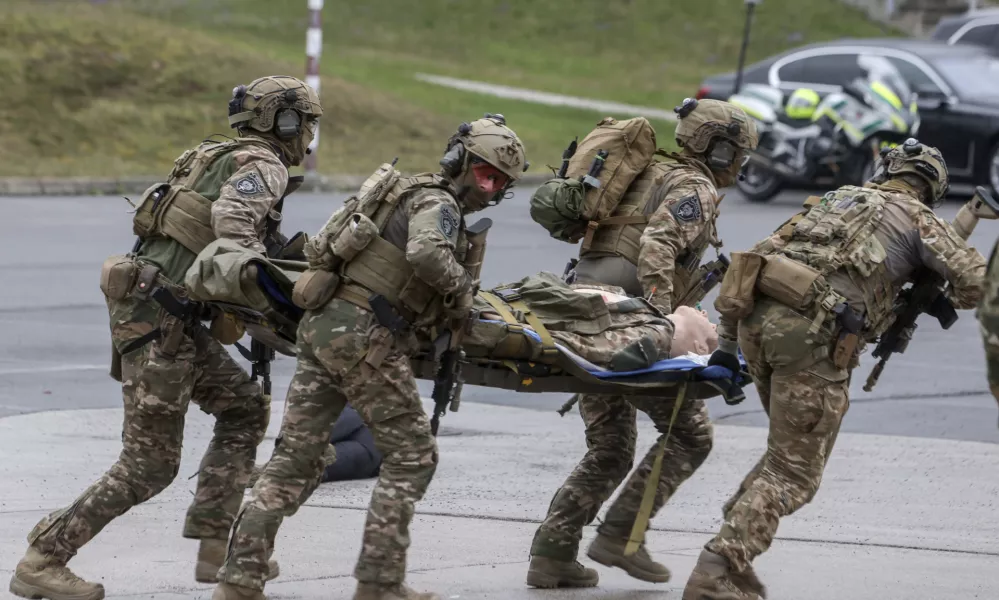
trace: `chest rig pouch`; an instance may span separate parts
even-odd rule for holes
[[[844,270],[862,292],[867,310],[866,327],[871,329],[890,316],[893,299],[887,287],[888,279],[885,272],[887,253],[874,234],[883,217],[885,202],[884,196],[876,190],[849,186],[828,194],[792,226],[789,240],[781,252],[782,257],[768,257],[768,264],[773,263],[774,274],[768,279],[776,286],[794,294],[800,305],[821,299],[821,287],[826,286],[825,279],[834,272]]]
[[[382,296],[408,321],[415,324],[423,321],[437,311],[430,310],[435,300],[441,300],[436,291],[415,276],[406,258],[405,252],[381,236],[403,198],[422,189],[439,188],[454,194],[453,188],[439,176],[428,174],[404,178],[389,164],[383,164],[362,186],[357,195],[351,197],[330,219],[319,233],[307,243],[305,252],[310,264],[310,271],[324,271],[332,275],[312,275],[308,273],[299,280],[303,288],[316,278],[322,279],[322,296],[313,300],[324,305],[331,297],[339,297],[370,310],[368,298],[374,295]],[[459,259],[463,256],[467,239],[462,233],[459,237],[458,249]]]
[[[211,223],[211,201],[192,189],[198,182],[212,162],[224,154],[244,145],[258,143],[248,140],[238,139],[224,142],[206,141],[178,157],[165,183],[157,183],[147,189],[141,197],[133,218],[133,232],[142,240],[155,237],[167,237],[173,239],[196,255],[216,238]]]

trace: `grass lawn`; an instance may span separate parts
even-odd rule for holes
[[[459,123],[487,112],[502,112],[524,140],[534,172],[556,164],[566,143],[575,135],[584,135],[603,115],[587,111],[542,106],[451,90],[414,80],[417,71],[609,100],[669,108],[694,91],[704,75],[734,68],[741,38],[744,9],[741,0],[476,0],[327,0],[324,7],[323,100],[325,110],[319,164],[320,172],[368,173],[379,163],[399,156],[401,168],[411,171],[434,168],[447,137]],[[13,97],[0,104],[0,175],[117,175],[166,173],[172,160],[191,143],[213,132],[229,133],[224,110],[233,86],[266,73],[303,74],[307,0],[5,0],[0,8],[0,70],[8,74]],[[757,11],[749,60],[809,42],[848,36],[878,36],[886,33],[858,12],[832,0],[765,0]],[[654,122],[661,146],[672,146],[672,128],[668,123]]]

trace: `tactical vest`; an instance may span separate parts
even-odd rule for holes
[[[144,192],[133,218],[133,231],[142,240],[153,237],[166,237],[176,241],[193,253],[197,254],[216,239],[211,222],[211,201],[193,190],[213,162],[227,153],[243,146],[254,145],[270,149],[265,141],[248,138],[239,138],[222,142],[207,140],[195,148],[186,151],[176,159],[166,182],[154,184]]]
[[[312,268],[333,272],[339,276],[335,296],[370,310],[368,298],[373,295],[382,295],[411,323],[418,326],[434,322],[440,314],[443,300],[439,292],[417,277],[407,259],[405,250],[385,237],[387,227],[403,200],[415,193],[428,188],[442,189],[453,196],[457,193],[452,183],[436,174],[423,174],[404,178],[390,165],[385,164],[362,185],[359,194],[348,199],[344,206],[335,213],[317,236],[307,243],[306,254]],[[467,239],[461,223],[455,257],[462,263],[467,248]]]
[[[806,264],[816,270],[824,278],[842,269],[861,292],[866,306],[865,328],[868,333],[877,333],[889,325],[893,317],[892,309],[897,290],[893,288],[886,266],[887,252],[874,234],[883,218],[886,201],[885,193],[875,189],[846,186],[824,196],[819,202],[792,225],[781,231],[787,243],[778,253],[791,259]]]
[[[589,245],[584,241],[580,254],[580,259],[590,255],[619,255],[637,267],[640,250],[640,241],[650,217],[659,207],[663,199],[673,187],[691,176],[706,178],[704,173],[675,154],[669,154],[667,160],[655,161],[638,176],[630,186],[609,221],[618,219],[618,223],[599,227],[595,232]],[[674,305],[689,290],[693,273],[697,270],[709,245],[719,246],[716,229],[717,213],[713,213],[702,232],[676,260],[673,277],[673,293],[671,301]]]

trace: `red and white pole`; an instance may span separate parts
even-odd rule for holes
[[[322,47],[321,13],[325,0],[307,0],[310,13],[306,39],[306,71],[305,82],[319,94],[320,90],[319,63]],[[310,146],[311,154],[306,155],[304,163],[305,171],[309,173],[315,172],[317,152],[320,134],[317,129],[313,142]]]

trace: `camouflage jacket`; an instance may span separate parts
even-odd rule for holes
[[[243,145],[216,158],[193,186],[194,190],[212,202],[211,227],[218,238],[231,240],[244,247],[262,253],[267,252],[262,240],[269,213],[284,195],[289,177],[287,168],[265,139],[251,138],[260,142]],[[136,253],[138,259],[159,265],[162,276],[179,285],[183,285],[185,275],[197,256],[174,240],[167,238],[152,238],[143,242]],[[127,323],[138,322],[153,324],[158,320],[159,308],[154,302],[128,298],[110,305],[112,330],[125,332],[115,336],[115,342],[123,345],[139,335],[133,334],[146,328],[125,327]]]
[[[870,185],[866,188],[879,190],[885,200],[883,216],[872,234],[884,250],[883,265],[871,273],[873,277],[883,277],[885,281],[858,281],[844,268],[828,276],[828,281],[834,290],[846,298],[851,307],[859,311],[865,311],[864,296],[860,286],[880,286],[888,290],[892,300],[916,271],[926,268],[940,275],[950,284],[945,294],[957,309],[970,309],[975,307],[982,295],[985,261],[981,254],[960,237],[951,225],[943,220],[902,186],[880,186]],[[780,253],[787,243],[779,231],[754,246],[750,252],[766,255]],[[737,323],[723,317],[718,329],[722,350],[733,350],[737,337]],[[838,189],[836,193],[862,189],[850,187]],[[870,336],[881,335],[882,330],[866,332]],[[880,321],[884,329],[890,321]]]

